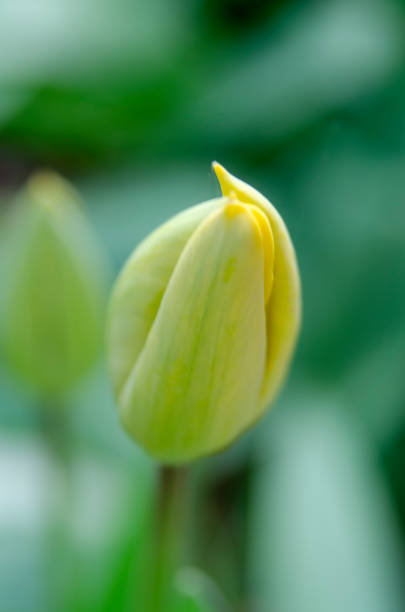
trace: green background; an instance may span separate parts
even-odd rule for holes
[[[214,159],[267,195],[285,219],[296,248],[302,278],[304,313],[301,338],[287,386],[266,419],[227,452],[195,465],[198,492],[193,514],[194,536],[189,538],[187,567],[178,575],[179,611],[233,610],[239,612],[402,612],[405,608],[405,6],[400,0],[327,0],[316,2],[250,0],[0,0],[0,225],[12,205],[13,196],[35,168],[52,168],[65,176],[81,191],[89,218],[110,261],[110,283],[137,242],[176,211],[220,194],[210,163]],[[119,611],[139,610],[148,543],[156,467],[121,431],[105,372],[103,354],[96,368],[68,396],[65,428],[69,441],[69,484],[63,498],[59,491],[61,473],[43,440],[37,398],[0,363],[0,612]],[[65,511],[67,526],[55,525],[54,509],[59,503]]]

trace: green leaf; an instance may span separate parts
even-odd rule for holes
[[[255,611],[304,612],[401,612],[404,608],[403,568],[398,547],[398,526],[373,455],[373,449],[345,414],[340,404],[334,404],[331,399],[315,398],[312,390],[307,398],[304,392],[296,396],[294,401],[304,410],[293,415],[285,413],[272,422],[273,445],[271,451],[272,461],[264,460],[255,483],[251,551],[251,590],[257,601]],[[264,459],[269,446],[267,438]]]

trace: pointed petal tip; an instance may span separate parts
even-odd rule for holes
[[[218,162],[219,161],[214,160],[211,165],[214,171],[217,176],[221,175],[225,175],[228,174],[226,170],[223,165]]]
[[[232,177],[222,165],[216,161],[212,161],[212,167],[215,173],[220,184],[221,189],[224,196],[227,196],[232,188],[232,185],[230,180]]]
[[[211,166],[215,173],[218,179],[219,179],[219,176],[224,173],[225,170],[224,167],[215,160],[213,162],[212,160]]]

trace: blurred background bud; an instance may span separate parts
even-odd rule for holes
[[[7,363],[21,378],[43,396],[52,396],[62,393],[77,381],[93,364],[100,348],[101,328],[103,313],[104,273],[102,257],[85,217],[79,198],[75,191],[64,179],[52,172],[38,172],[31,177],[19,195],[3,228],[5,238],[1,264],[4,269],[2,295],[1,341]]]

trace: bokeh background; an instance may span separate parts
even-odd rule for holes
[[[405,3],[399,0],[249,0],[0,0],[0,227],[4,226],[16,193],[36,168],[51,168],[69,179],[82,194],[87,214],[105,253],[110,284],[137,242],[176,211],[220,194],[210,163],[214,158],[268,196],[284,216],[296,246],[303,284],[304,314],[302,334],[287,387],[264,421],[226,453],[197,464],[198,483],[187,564],[178,577],[184,611],[307,612],[404,612],[405,600]],[[156,466],[120,430],[101,351],[97,367],[68,394],[64,428],[68,459],[63,468],[45,442],[37,397],[0,362],[0,612],[64,611],[97,612],[145,611],[137,606],[150,530],[150,510],[156,484]],[[54,527],[57,506],[63,506],[65,524]]]

